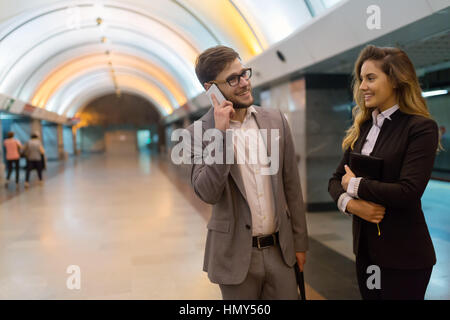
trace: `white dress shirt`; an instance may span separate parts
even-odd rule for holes
[[[366,155],[370,155],[375,145],[381,129],[385,119],[391,120],[390,116],[400,108],[397,104],[392,107],[380,113],[377,107],[372,113],[373,124],[362,147],[361,154]],[[358,191],[360,182],[362,178],[360,177],[350,179],[346,192],[341,195],[338,200],[338,207],[340,211],[348,215],[349,214],[346,209],[348,202],[352,199],[358,198]]]
[[[233,141],[235,153],[235,160],[239,168],[242,178],[249,207],[251,212],[252,222],[252,236],[271,234],[275,232],[275,217],[274,194],[270,175],[262,175],[261,172],[262,165],[261,160],[265,161],[265,159],[261,159],[257,156],[255,157],[256,161],[252,161],[252,156],[255,156],[255,150],[249,147],[251,144],[248,139],[256,141],[262,142],[258,126],[252,113],[257,113],[256,109],[252,106],[250,106],[242,123],[238,121],[230,120],[230,127],[233,131]],[[258,143],[257,148],[264,148],[266,155],[267,153],[265,143]],[[245,154],[245,163],[241,164],[243,161],[237,160]]]

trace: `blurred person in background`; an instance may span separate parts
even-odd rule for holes
[[[7,172],[7,179],[4,187],[8,187],[9,183],[9,180],[13,170],[13,166],[14,166],[16,181],[16,187],[20,186],[19,185],[20,170],[19,165],[20,157],[22,146],[19,140],[14,138],[14,132],[8,132],[7,137],[4,142],[4,145],[6,150]]]
[[[33,133],[30,140],[25,144],[24,149],[24,154],[27,160],[26,174],[25,187],[28,188],[29,186],[29,182],[30,174],[32,170],[36,169],[40,183],[42,184],[43,180],[42,175],[44,164],[42,160],[44,155],[45,155],[45,151],[37,133]]]

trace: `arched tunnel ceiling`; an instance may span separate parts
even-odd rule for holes
[[[150,104],[147,99],[133,94],[123,93],[120,98],[113,94],[109,94],[93,99],[86,106],[83,113],[82,126],[97,125],[105,126],[116,125],[126,125],[143,126],[148,128],[149,124],[157,123],[160,118],[160,114],[151,102]]]
[[[234,47],[245,61],[261,53],[271,45],[287,36],[314,16],[319,4],[324,8],[334,5],[340,0],[286,0],[282,1],[264,0],[216,0],[212,1],[194,0],[131,0],[123,1],[101,0],[74,1],[32,0],[6,0],[0,2],[0,93],[28,102],[36,106],[70,117],[74,116],[95,98],[107,93],[128,92],[144,97],[153,103],[164,117],[203,91],[194,73],[195,58],[202,51],[211,46],[222,44]]]

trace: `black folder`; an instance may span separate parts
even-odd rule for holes
[[[373,180],[381,180],[382,176],[383,166],[383,160],[384,159],[351,152],[349,156],[350,157],[349,162],[349,166],[352,171],[356,177],[361,177]]]
[[[373,180],[381,180],[382,176],[383,168],[383,159],[371,156],[351,152],[349,156],[349,166],[352,171],[356,177],[360,177]],[[377,222],[378,236],[382,235],[381,234],[379,224]]]
[[[301,300],[306,300],[305,289],[304,279],[304,275],[303,272],[301,272],[297,263],[296,263],[294,267],[295,271],[296,278],[299,289],[300,290]]]

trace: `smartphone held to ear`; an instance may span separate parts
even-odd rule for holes
[[[214,94],[216,99],[219,104],[219,105],[226,100],[225,98],[219,89],[215,84],[212,84],[208,90],[206,91],[206,95],[207,95],[210,101],[212,106],[214,106],[214,104],[212,98],[212,94]]]

